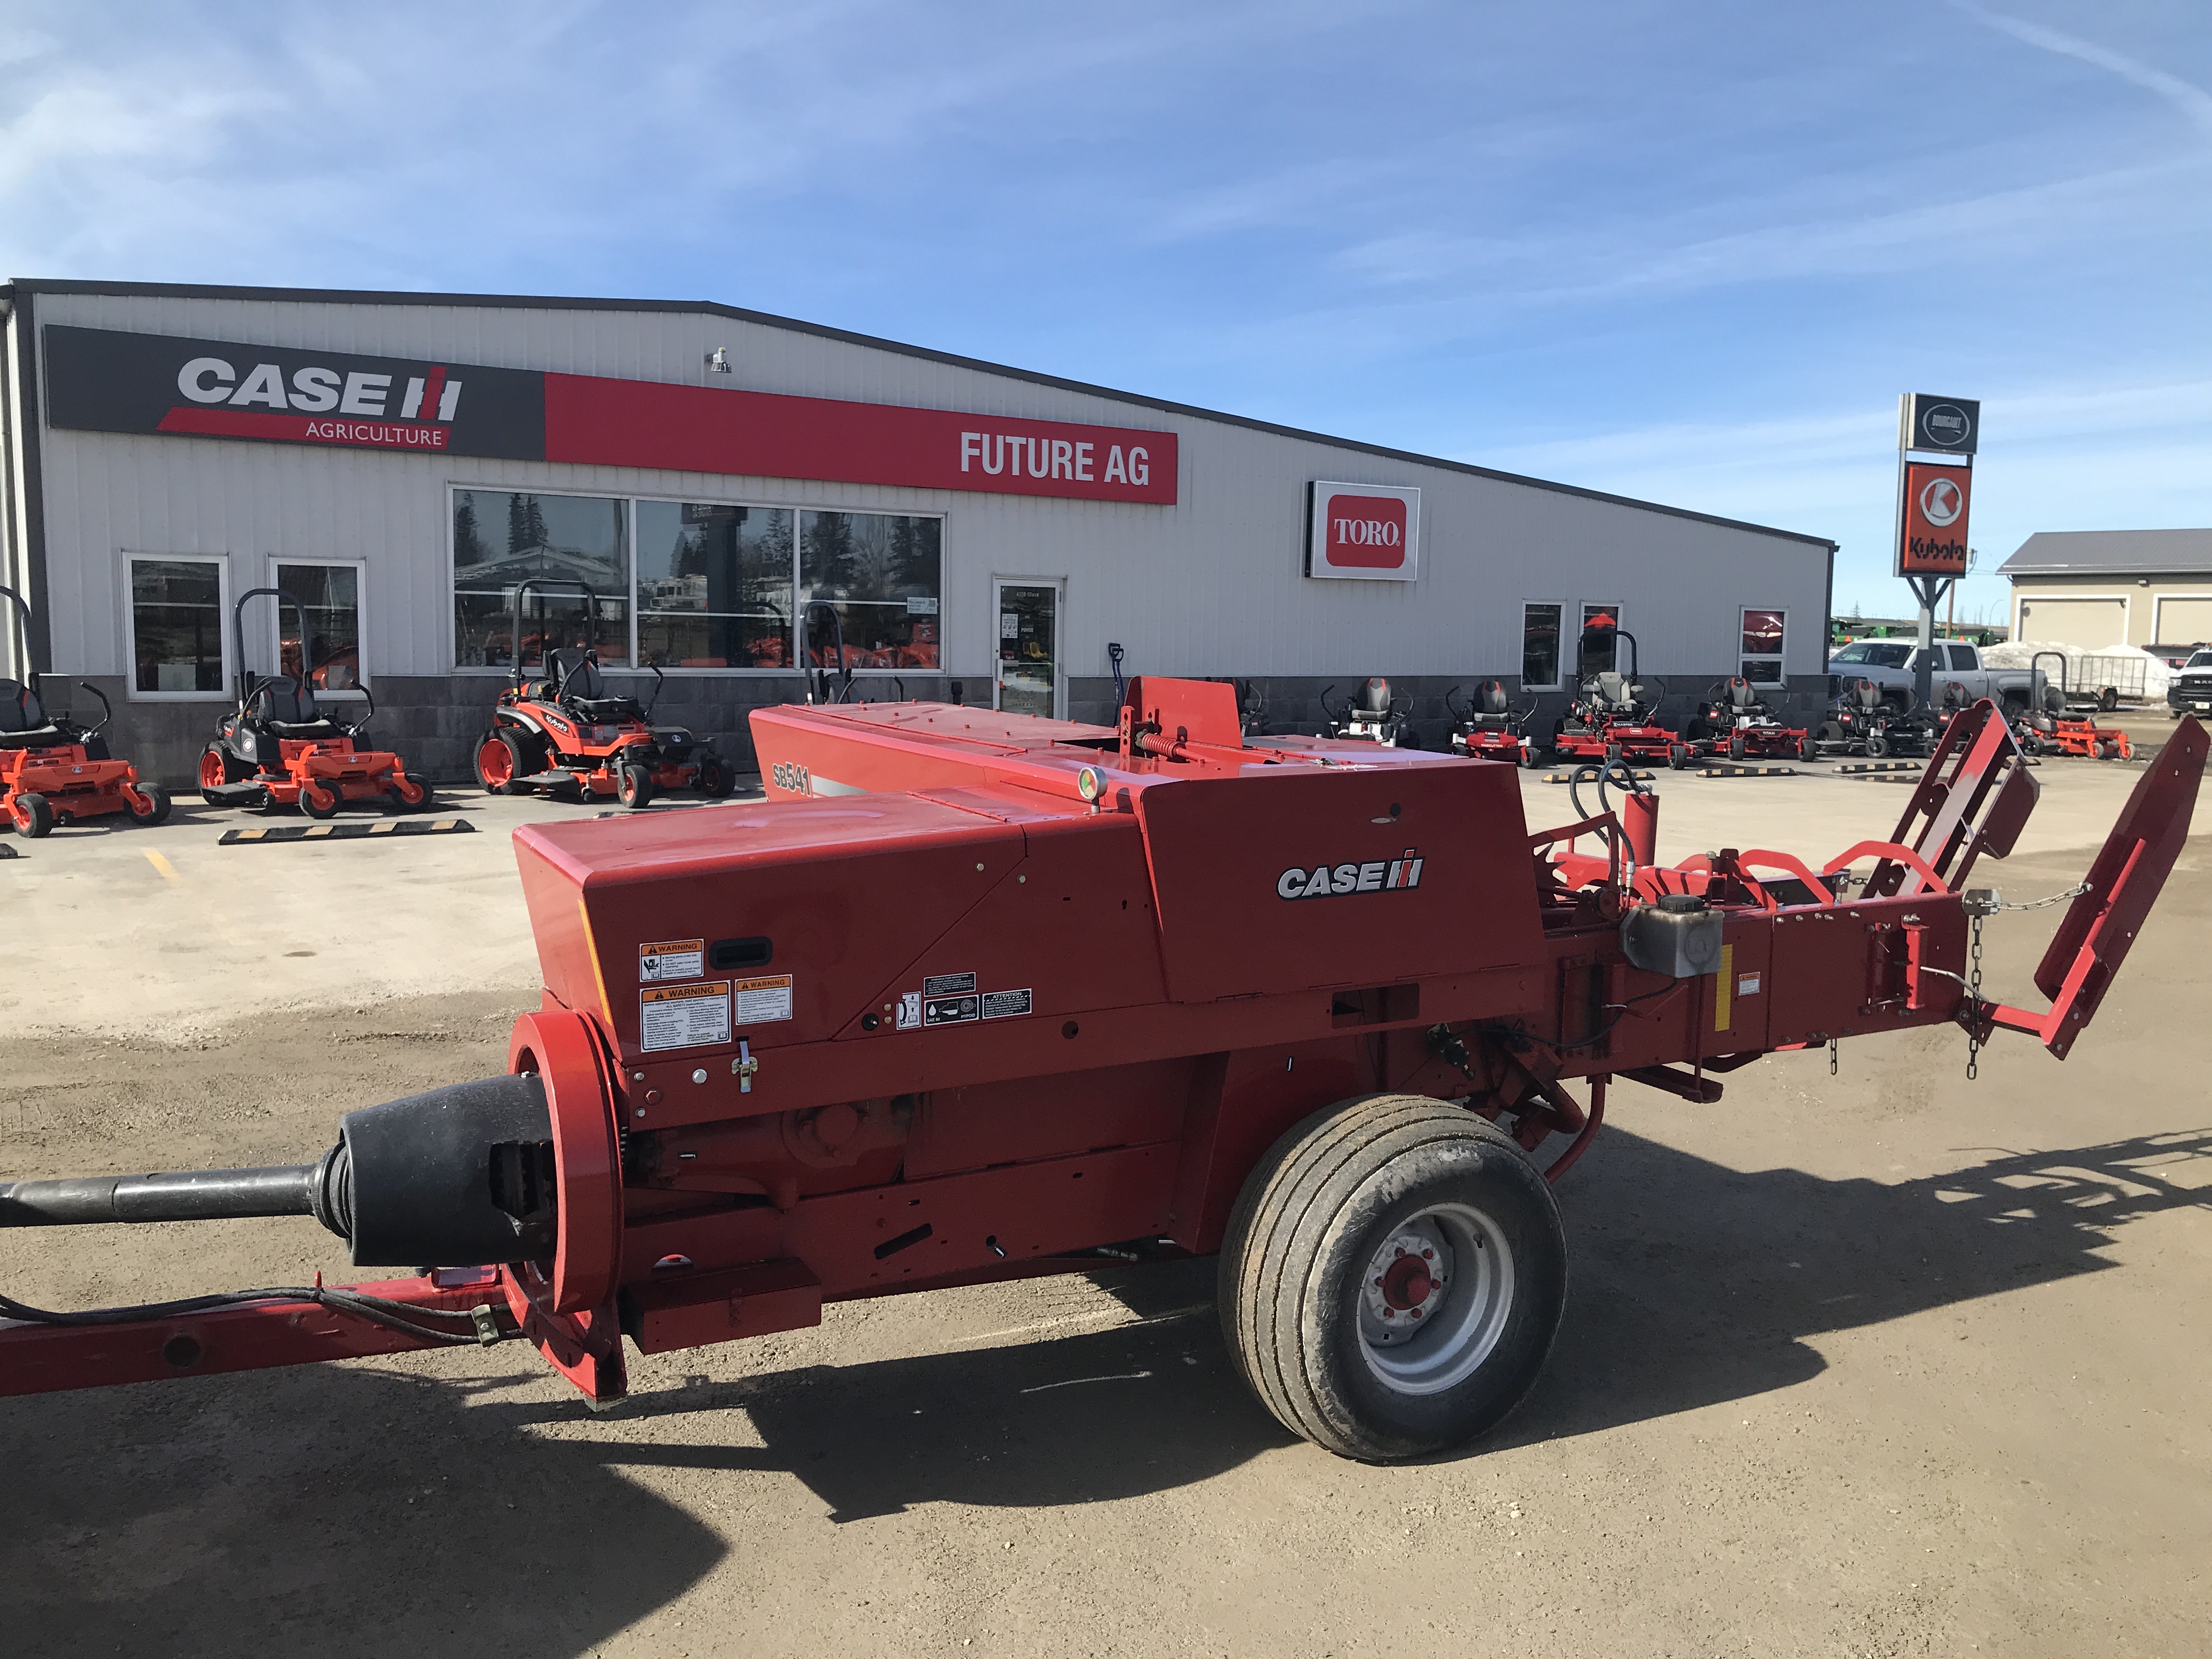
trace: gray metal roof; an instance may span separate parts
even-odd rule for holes
[[[2062,574],[2212,574],[2212,528],[2156,530],[2039,532],[2032,536],[1999,567],[1999,573],[2009,575]]]
[[[0,301],[16,293],[126,296],[156,295],[264,301],[290,301],[364,305],[649,312],[713,315],[781,329],[1180,415],[1721,526],[1754,532],[1837,551],[1839,544],[1831,538],[1741,520],[1313,431],[995,363],[718,302],[549,296],[15,278],[0,285]]]

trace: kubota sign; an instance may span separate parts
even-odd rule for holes
[[[1354,485],[1316,482],[1312,486],[1307,574],[1316,577],[1413,581],[1418,578],[1419,490],[1412,487]]]
[[[1970,465],[1911,463],[1906,465],[1897,570],[1899,576],[1961,576],[1966,572],[1968,514],[1972,473]]]
[[[1178,500],[1176,434],[690,386],[52,325],[45,329],[48,423],[59,428],[277,442],[1168,505]]]

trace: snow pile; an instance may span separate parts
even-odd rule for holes
[[[2119,684],[2124,696],[2134,696],[2135,675],[2131,666],[2118,672],[2083,666],[2085,659],[2117,659],[2115,668],[2140,660],[2143,665],[2141,696],[2147,702],[2163,702],[2174,672],[2161,659],[2139,647],[2119,645],[2095,649],[2051,642],[2019,641],[1984,647],[1981,654],[1984,665],[1990,669],[2021,670],[2031,668],[2033,657],[2040,653],[2057,653],[2068,658],[2067,683],[2077,691],[2097,684]],[[2045,663],[2046,672],[2055,665]]]

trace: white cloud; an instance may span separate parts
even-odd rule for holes
[[[2173,106],[2207,141],[2212,141],[2212,94],[2178,76],[2151,67],[2122,53],[2057,30],[1988,10],[1970,0],[1950,0],[1955,9],[1990,27],[2051,52],[2092,64],[2152,92]]]

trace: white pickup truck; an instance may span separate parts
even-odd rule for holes
[[[1930,666],[1930,698],[1940,704],[1947,686],[1956,682],[1971,698],[1990,697],[2009,714],[2035,706],[2047,676],[2034,669],[2000,670],[1984,666],[1978,647],[1940,641],[1929,648],[1935,653]],[[1919,651],[1911,641],[1893,640],[1861,640],[1845,645],[1829,658],[1831,694],[1843,695],[1856,679],[1869,680],[1883,688],[1884,701],[1908,708],[1916,696]]]

